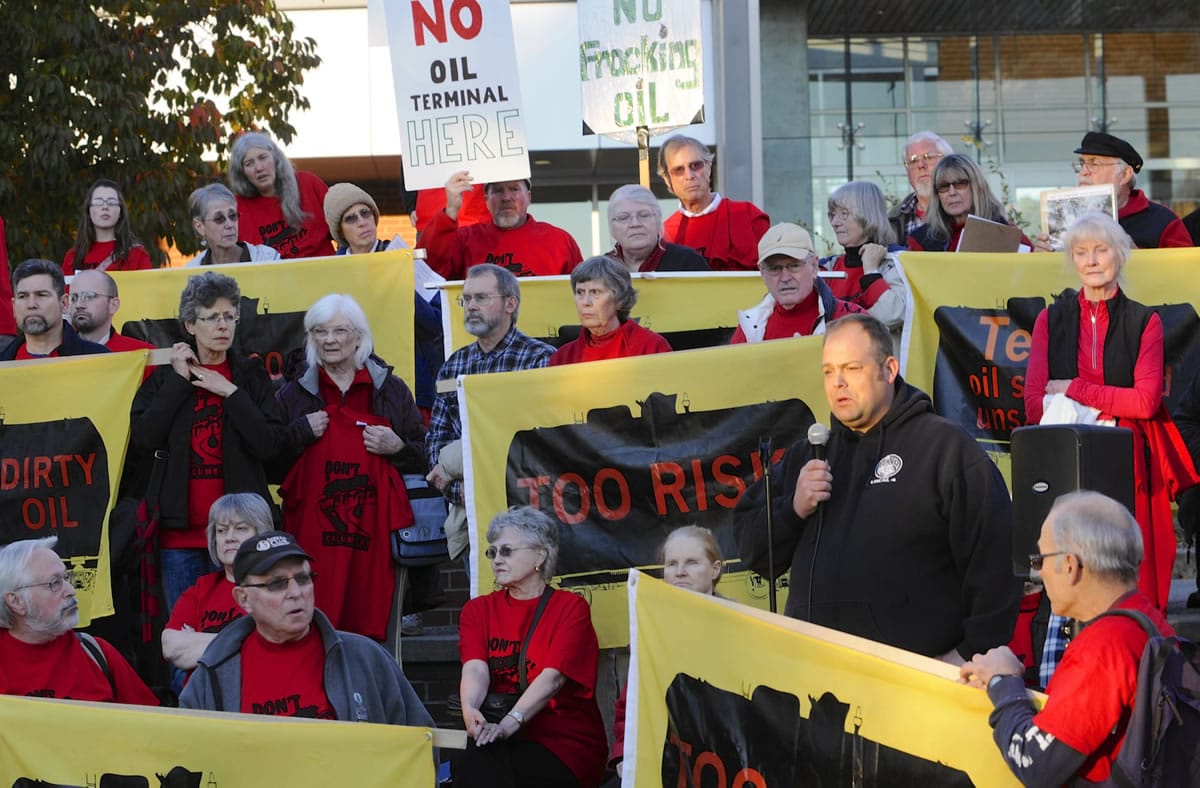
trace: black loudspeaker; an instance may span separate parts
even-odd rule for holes
[[[1013,511],[1013,566],[1015,576],[1026,577],[1030,575],[1029,555],[1038,553],[1037,542],[1042,524],[1055,500],[1063,494],[1080,490],[1090,490],[1102,493],[1125,505],[1131,513],[1135,512],[1132,433],[1129,429],[1088,425],[1045,425],[1018,428],[1012,432],[1011,442]]]

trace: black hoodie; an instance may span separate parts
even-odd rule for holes
[[[1011,570],[1011,501],[1002,475],[988,456],[962,428],[935,414],[929,397],[897,376],[893,401],[883,420],[865,433],[857,433],[834,420],[826,455],[833,473],[832,498],[824,503],[820,529],[815,514],[804,520],[796,515],[792,503],[800,468],[814,456],[807,440],[796,443],[773,469],[774,551],[777,575],[792,569],[785,614],[936,658],[955,648],[964,658],[1010,642],[1023,587]],[[742,561],[761,574],[767,573],[767,548],[764,482],[760,481],[746,491],[734,513]]]

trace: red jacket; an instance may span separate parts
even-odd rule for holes
[[[563,346],[550,357],[549,366],[559,365],[669,352],[673,350],[666,339],[651,330],[643,328],[632,320],[627,320],[614,331],[597,339],[587,329],[583,329],[579,337]]]
[[[691,218],[678,211],[665,220],[663,238],[668,242],[692,247],[708,260],[712,270],[757,270],[758,254],[758,242],[771,226],[769,216],[753,204],[721,198],[716,208],[710,213]]]
[[[583,258],[578,246],[569,233],[551,224],[538,222],[529,214],[521,226],[509,229],[499,228],[492,221],[462,227],[444,211],[439,212],[425,230],[417,247],[428,249],[430,267],[449,280],[464,280],[468,268],[480,263],[493,263],[505,268],[518,276],[541,276],[570,274]]]

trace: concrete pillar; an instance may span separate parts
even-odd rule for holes
[[[772,222],[804,220],[810,222],[812,215],[812,174],[807,63],[807,2],[791,0],[760,0],[761,30],[761,83],[767,87],[762,98],[762,149],[764,202],[758,204],[771,215]]]
[[[715,111],[713,116],[718,150],[717,171],[717,191],[734,199],[751,201],[761,206],[763,201],[762,115],[760,67],[759,0],[713,0],[714,81]]]

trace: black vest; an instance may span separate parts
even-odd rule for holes
[[[1115,295],[1107,301],[1108,323],[1103,349],[1103,378],[1106,385],[1130,387],[1134,384],[1134,368],[1138,356],[1142,334],[1153,310],[1129,299],[1118,289]],[[1078,376],[1079,329],[1081,313],[1077,290],[1066,289],[1047,310],[1049,380],[1072,379]]]

